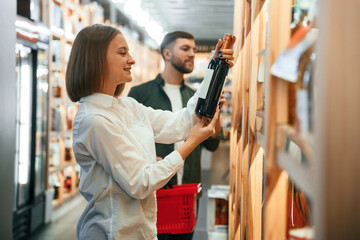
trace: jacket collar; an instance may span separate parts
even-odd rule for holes
[[[155,82],[160,86],[163,88],[165,84],[165,82],[160,73],[159,73],[155,79]],[[185,86],[184,81],[182,81],[180,89],[182,90]]]

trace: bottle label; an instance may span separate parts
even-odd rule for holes
[[[205,99],[207,94],[208,90],[213,74],[214,70],[212,69],[207,69],[205,75],[200,91],[200,95],[199,97],[203,99]]]

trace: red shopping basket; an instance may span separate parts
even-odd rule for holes
[[[201,184],[185,184],[183,185],[174,185],[172,189],[159,189],[156,194],[157,196],[157,229],[158,233],[171,233],[176,234],[185,233],[189,233],[193,232],[195,226],[196,220],[196,201],[197,195],[201,189]]]

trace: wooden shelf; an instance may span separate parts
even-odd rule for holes
[[[51,107],[54,108],[59,106],[63,104],[63,99],[61,98],[52,98],[51,101]]]
[[[309,138],[305,138],[304,135],[298,132],[292,127],[286,124],[282,124],[277,126],[277,143],[276,141],[277,149],[277,164],[283,169],[287,172],[291,180],[293,180],[295,184],[307,194],[311,197],[313,196],[312,183],[312,164],[314,153],[313,147],[310,143],[309,139],[313,138],[308,134]]]
[[[72,45],[75,39],[75,36],[73,34],[65,33],[65,41],[70,44]]]
[[[64,202],[66,202],[70,200],[73,196],[71,193],[72,192],[67,192],[67,190],[64,190],[63,197]]]
[[[50,140],[57,140],[61,138],[62,138],[62,136],[61,132],[50,131],[50,135],[49,133],[50,136]]]
[[[311,198],[313,198],[313,170],[303,165],[298,161],[294,159],[291,155],[283,150],[279,150],[278,152],[277,150],[277,162],[280,167],[286,171],[289,177],[295,184],[297,186],[305,193]]]
[[[49,170],[49,175],[56,174],[59,172],[60,172],[60,168],[50,167]]]
[[[50,107],[49,120],[55,122],[59,132],[53,132],[49,127],[49,133],[50,139],[58,142],[53,147],[59,159],[59,167],[56,168],[48,166],[48,179],[52,181],[48,187],[55,185],[59,185],[59,195],[57,200],[53,200],[53,208],[61,207],[65,202],[70,200],[78,191],[75,186],[76,184],[76,172],[75,168],[76,164],[73,152],[71,152],[71,161],[65,161],[65,154],[68,154],[66,147],[72,146],[72,130],[68,130],[66,109],[67,105],[72,105],[73,114],[75,114],[77,109],[78,104],[74,103],[68,101],[65,84],[65,71],[67,63],[66,58],[68,53],[67,50],[68,45],[72,45],[75,36],[73,34],[80,31],[76,28],[80,25],[75,21],[80,21],[76,9],[82,9],[82,16],[81,20],[83,23],[88,22],[87,18],[88,14],[82,8],[78,0],[73,1],[67,0],[52,0],[48,6],[47,11],[47,15],[52,16],[55,6],[59,16],[55,19],[48,18],[46,24],[50,26],[51,32],[51,36],[49,46],[49,62],[50,80],[49,89],[51,93],[54,89],[61,93],[59,98],[50,93],[49,107]],[[65,174],[71,174],[71,192],[68,193],[64,187],[66,179]],[[56,118],[52,118],[52,110],[56,107]],[[56,65],[53,59],[53,54],[56,54]],[[55,46],[62,49],[54,49]],[[62,26],[62,28],[56,27],[57,26]],[[53,124],[50,121],[50,126]]]
[[[63,71],[63,67],[61,66],[59,66],[53,63],[50,63],[50,67],[51,71],[58,72],[62,72]]]
[[[360,108],[354,107],[360,100],[358,79],[360,75],[353,52],[360,52],[360,29],[355,27],[360,24],[357,9],[350,4],[334,1],[329,4],[322,0],[317,5],[315,0],[308,1],[315,8],[308,11],[316,14],[308,17],[310,32],[317,27],[322,34],[318,35],[316,42],[296,59],[302,67],[293,70],[298,70],[296,84],[285,81],[271,74],[271,67],[279,63],[283,69],[292,69],[292,62],[279,58],[297,38],[290,27],[295,9],[299,9],[298,1],[283,1],[279,0],[263,1],[234,0],[234,34],[238,38],[234,50],[235,61],[232,80],[234,101],[230,143],[230,184],[229,207],[229,239],[244,239],[255,240],[259,239],[276,240],[289,238],[290,227],[300,228],[304,225],[312,225],[316,239],[360,239],[360,231],[356,224],[360,211],[358,207],[359,199],[356,187],[359,180],[359,148],[360,128],[357,120],[360,116]],[[303,123],[309,122],[313,133],[300,132],[288,124],[296,119]],[[266,144],[264,166],[257,158],[261,143]],[[353,41],[346,41],[345,50],[336,51],[337,46],[344,41],[344,36]],[[254,111],[261,108],[265,109],[265,118],[261,119]],[[301,101],[301,95],[306,92],[312,97],[310,102]],[[289,215],[298,216],[298,221],[289,222]],[[259,128],[261,120],[266,131],[264,136]],[[310,54],[312,62],[316,56],[316,64],[306,62]],[[299,89],[300,83],[305,83],[305,89]],[[334,31],[334,24],[341,27]],[[259,74],[265,81],[258,81]],[[310,108],[313,114],[307,115]]]
[[[51,31],[52,37],[53,39],[57,39],[59,40],[63,38],[64,34],[64,33],[63,29],[60,29],[54,26],[51,26]]]
[[[76,7],[75,9],[75,4],[71,2],[67,1],[65,3],[65,7],[73,11],[75,11]]]
[[[267,52],[267,49],[266,48],[258,52],[257,56],[265,56]]]
[[[67,138],[72,138],[72,132],[73,134],[72,130],[66,130],[64,133],[64,137]]]
[[[263,148],[265,149],[266,147],[266,141],[265,137],[262,132],[258,132],[260,131],[256,132],[256,141],[258,144],[259,145]]]
[[[53,2],[61,6],[62,5],[64,0],[53,0]]]
[[[282,124],[283,125],[278,125],[277,130],[277,148],[284,149],[288,147],[287,144],[288,146],[289,141],[297,146],[298,146],[301,151],[305,156],[309,162],[310,166],[314,156],[314,147],[312,142],[313,138],[313,136],[309,134],[306,135],[298,132],[292,127],[288,125]]]
[[[71,160],[65,160],[64,163],[64,168],[66,168],[70,166],[74,167],[74,165],[75,167],[77,163],[75,161]]]
[[[53,210],[54,210],[61,206],[61,201],[58,199],[53,199],[52,202],[52,206]]]

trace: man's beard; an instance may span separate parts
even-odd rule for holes
[[[191,73],[193,70],[193,66],[190,70],[190,68],[186,68],[186,67],[185,63],[180,63],[173,59],[171,59],[171,63],[174,68],[178,71],[184,74]]]

